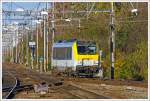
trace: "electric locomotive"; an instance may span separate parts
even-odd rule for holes
[[[60,41],[53,44],[53,54],[52,65],[55,69],[56,68],[61,71],[71,70],[71,74],[81,76],[81,75],[92,76],[97,75],[99,67],[99,56],[97,50],[96,44],[95,42],[87,41],[83,41],[73,40],[71,41]]]

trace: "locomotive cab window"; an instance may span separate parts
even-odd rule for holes
[[[88,54],[96,54],[96,46],[88,46]]]
[[[85,54],[83,55],[87,54],[92,55],[96,54],[96,46],[78,46],[78,50],[77,48],[78,52],[78,54]]]
[[[53,50],[53,59],[62,60],[71,60],[72,58],[72,47],[55,47]]]
[[[77,48],[78,54],[83,55],[95,55],[97,52],[96,43],[94,42],[89,42],[81,41],[77,41]]]

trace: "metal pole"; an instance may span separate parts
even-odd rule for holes
[[[111,59],[111,78],[113,81],[114,77],[114,70],[115,66],[114,68],[115,58],[115,35],[114,30],[115,32],[114,19],[114,15],[115,17],[114,13],[113,2],[111,2],[111,23],[110,27],[111,31],[111,38],[110,42],[111,40],[110,45]]]
[[[36,46],[37,50],[37,70],[38,68],[38,56],[39,58],[38,54],[39,56],[38,49],[38,24],[37,26],[37,48]]]
[[[8,48],[9,46],[8,50],[8,54],[10,55],[8,55],[10,59],[11,55],[11,48],[9,44]]]
[[[9,59],[9,46],[7,46],[7,56]]]
[[[12,63],[14,60],[13,49],[13,42],[14,38],[12,38],[12,45],[11,49],[12,55]]]
[[[26,41],[26,66],[28,66],[29,65],[28,60],[29,56],[28,51],[29,50],[28,47],[29,49],[28,44],[28,39],[29,29],[26,36],[27,43]]]
[[[53,48],[54,38],[55,28],[54,19],[55,21],[54,9],[55,11],[54,6],[55,6],[53,1],[53,5],[52,18],[52,22],[51,20],[52,24],[52,38],[51,51],[51,69],[53,69],[52,63],[53,57]]]
[[[40,73],[44,72],[43,71],[43,63],[40,59]],[[42,30],[41,26],[41,22],[40,24],[40,32],[42,36],[41,28]]]
[[[33,69],[33,55],[31,51],[31,69]]]
[[[102,50],[100,50],[99,53],[99,75],[100,79],[103,79],[103,74],[102,61]]]
[[[46,46],[47,51],[46,49],[47,54],[46,52],[47,56],[47,59],[46,57],[47,61],[47,65],[46,63],[47,69],[48,71],[48,15],[47,18],[46,21],[47,19],[46,26],[46,34],[47,40],[46,38],[47,43],[46,41],[47,48]],[[48,3],[46,3],[46,9],[48,13]]]
[[[18,61],[20,65],[20,40],[18,35]]]
[[[78,25],[79,29],[79,34],[80,32],[81,24],[81,20],[79,18],[79,27]]]
[[[6,45],[6,59],[8,55],[8,49]]]
[[[9,45],[9,51],[10,57],[9,55],[10,61],[11,62],[12,53],[11,50],[11,45]]]
[[[89,5],[87,1],[87,6],[86,10],[88,11],[88,10],[89,6],[88,8]],[[88,15],[86,15],[87,20],[88,19]],[[87,13],[88,13],[88,12],[87,11]]]
[[[31,69],[34,69],[33,62],[33,56],[32,51],[34,50],[31,50]],[[32,26],[33,28],[32,22],[32,18],[31,20],[31,41],[33,41],[33,29]]]
[[[18,25],[17,27],[16,36],[15,40],[16,38],[16,45],[15,43],[16,47],[16,61],[15,61],[17,64],[18,60],[18,56],[17,58],[18,51],[17,50],[18,38]]]
[[[14,42],[14,35],[15,31],[13,32],[12,41],[12,63],[14,63],[14,46],[13,48]]]
[[[99,53],[99,67],[102,68],[102,63],[101,65],[102,59],[102,50],[100,50]]]
[[[22,34],[22,57],[21,55],[22,59],[22,65],[24,63],[23,59],[24,55],[23,50],[23,32]]]
[[[46,56],[45,52],[46,48],[46,42],[45,33],[46,35],[45,30],[45,20],[46,16],[44,14],[44,70],[46,73]]]

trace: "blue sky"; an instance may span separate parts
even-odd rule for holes
[[[21,8],[25,10],[37,10],[37,8],[40,12],[41,10],[46,8],[46,2],[3,2],[2,5],[2,9],[5,11],[12,11],[10,10],[15,11],[16,11],[17,8]],[[5,21],[5,23],[18,22],[23,22],[19,20],[19,21],[12,20],[14,21],[8,20],[3,20],[3,24]],[[51,7],[51,3],[49,1],[48,6],[49,9]],[[7,16],[7,18],[7,19],[12,18],[11,14],[10,16]],[[6,17],[4,16],[4,12],[3,14],[3,19],[5,19]],[[20,18],[24,18],[22,17],[17,17]]]
[[[24,8],[26,10],[33,10],[37,8],[39,4],[40,3],[39,10],[45,8],[46,8],[46,3],[44,2],[12,2],[12,3],[10,2],[6,3],[8,2],[4,2],[3,4],[2,2],[2,9],[7,10],[11,10],[11,4],[12,6],[12,10],[16,10],[16,8]],[[48,4],[50,8],[50,3],[48,3]]]

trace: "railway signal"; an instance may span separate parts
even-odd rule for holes
[[[35,50],[36,44],[33,40],[32,42],[29,42],[29,46],[32,52],[31,53],[31,58],[32,64],[31,68],[33,69],[33,63]]]

